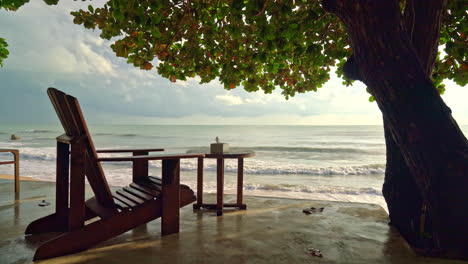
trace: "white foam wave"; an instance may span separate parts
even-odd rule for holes
[[[380,175],[385,173],[385,164],[370,164],[358,166],[335,166],[319,167],[308,164],[283,163],[275,161],[264,161],[253,159],[244,160],[244,174],[266,174],[270,175],[283,174],[291,175],[289,174],[314,175]],[[225,172],[237,173],[237,160],[225,160]],[[181,163],[181,170],[197,170],[197,164],[196,160],[188,160]],[[204,170],[211,171],[216,171],[217,167],[214,160],[205,159]]]
[[[48,133],[55,132],[54,130],[40,129],[28,129],[21,132],[24,133]]]
[[[316,186],[294,185],[280,184],[276,185],[272,184],[271,185],[259,184],[245,184],[244,187],[245,190],[260,190],[282,192],[295,192],[310,193],[333,194],[358,195],[366,194],[367,195],[373,195],[382,196],[382,192],[374,188],[357,188],[338,186]]]
[[[19,149],[20,153],[20,159],[23,160],[35,160],[46,161],[50,161],[54,162],[56,158],[56,149],[53,147],[32,148],[30,147],[23,147]]]
[[[253,158],[244,161],[244,173],[249,174],[274,175],[278,174],[285,175],[347,175],[381,175],[385,173],[385,164],[370,164],[358,166],[315,166],[308,164],[281,163],[273,160],[269,161],[260,160]],[[33,160],[55,162],[56,155],[56,151],[54,147],[43,147],[39,148],[25,147],[20,147],[20,156],[23,161],[35,161]],[[198,165],[196,159],[181,160],[181,171],[196,171]],[[225,172],[230,173],[237,173],[237,160],[229,159],[225,161]],[[217,171],[216,161],[212,159],[205,159],[204,170],[209,171]],[[131,168],[131,162],[120,162],[116,163],[112,163],[109,166],[116,168]],[[150,161],[149,166],[154,169],[161,169],[161,161]]]

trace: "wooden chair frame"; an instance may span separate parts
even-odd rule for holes
[[[204,154],[162,155],[147,155],[153,151],[162,151],[163,149],[104,150],[96,151],[92,142],[78,103],[77,99],[54,88],[49,88],[48,93],[65,130],[67,134],[57,137],[56,198],[56,204],[55,213],[36,220],[29,224],[26,230],[25,234],[34,234],[48,232],[59,232],[63,233],[41,245],[37,250],[34,256],[34,260],[45,259],[60,256],[85,250],[105,240],[123,233],[159,217],[162,217],[161,224],[162,236],[179,233],[179,208],[196,201],[193,191],[186,186],[180,184],[180,158],[201,158]],[[118,162],[130,160],[133,164],[133,173],[132,182],[129,186],[112,193],[105,178],[99,162]],[[148,175],[148,160],[162,160],[162,179]],[[134,156],[122,157],[111,157],[99,158],[96,153],[118,153],[120,152],[131,152]],[[85,177],[87,177],[95,196],[85,202]],[[101,218],[86,225],[86,221],[96,217]]]

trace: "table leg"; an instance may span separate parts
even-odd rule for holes
[[[197,177],[197,203],[193,205],[193,208],[196,209],[200,209],[203,203],[203,158],[198,158]]]
[[[244,159],[242,158],[238,158],[238,174],[237,197],[237,206],[242,209],[246,209],[244,208],[242,208],[243,192],[243,163]]]
[[[20,185],[19,172],[19,151],[15,151],[13,152],[14,158],[14,162],[15,160],[14,167],[15,165],[14,174],[15,190],[15,194],[19,194]]]
[[[223,213],[223,196],[224,176],[224,159],[222,158],[218,158],[217,161],[217,207],[216,205],[217,212],[217,216],[221,216]]]

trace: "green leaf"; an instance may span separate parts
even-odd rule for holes
[[[3,61],[8,57],[9,53],[8,48],[7,50],[8,45],[4,38],[0,38],[0,67],[3,67]]]
[[[226,84],[243,85],[245,90],[252,91],[261,89],[267,94],[278,88],[282,89],[282,94],[288,98],[300,93],[315,91],[328,81],[331,69],[335,69],[338,76],[343,78],[343,85],[351,85],[353,81],[345,79],[342,68],[348,57],[352,54],[350,41],[345,27],[336,16],[326,15],[319,1],[271,1],[263,7],[264,1],[170,1],[166,3],[161,0],[145,1],[131,1],[113,0],[89,13],[73,12],[74,22],[89,28],[102,30],[100,37],[114,41],[113,49],[116,54],[127,59],[128,63],[141,68],[144,63],[159,59],[158,73],[167,79],[174,75],[178,80],[190,76],[199,76],[202,84],[218,78],[221,83]],[[451,79],[462,86],[468,82],[468,75],[462,63],[466,65],[467,57],[466,37],[468,29],[466,21],[466,6],[461,7],[459,1],[449,1],[447,7],[450,12],[440,33],[441,43],[445,45],[446,58],[438,58],[432,79],[438,88],[444,79]],[[369,101],[376,100],[370,96]]]
[[[160,38],[161,37],[161,33],[157,27],[155,27],[151,32],[152,36],[156,38]]]

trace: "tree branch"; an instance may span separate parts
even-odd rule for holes
[[[407,0],[407,4],[405,9],[404,16],[402,20],[404,29],[406,31],[417,54],[422,67],[427,77],[430,77],[432,73],[437,55],[441,28],[447,4],[447,0],[434,1],[420,0]]]
[[[344,65],[343,68],[343,72],[345,76],[349,79],[354,80],[361,80],[362,78],[359,69],[359,67],[356,62],[354,58],[354,56],[351,56]]]
[[[262,14],[266,8],[267,4],[268,4],[269,0],[266,0],[263,5],[262,9],[256,14],[253,16],[258,16]]]

